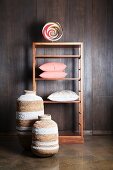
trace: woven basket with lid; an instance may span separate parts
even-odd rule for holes
[[[51,119],[51,115],[46,115],[46,114],[42,116],[39,116],[39,117],[38,121],[35,122],[32,129],[32,143],[31,148],[33,153],[38,156],[43,157],[51,156],[57,153],[59,149],[58,136],[58,127],[56,123],[52,120]]]
[[[22,146],[26,149],[30,149],[32,139],[32,135],[31,130],[32,132],[32,126],[36,120],[37,120],[39,115],[43,115],[44,113],[44,108],[43,101],[41,97],[36,95],[37,94],[33,91],[29,91],[25,90],[25,94],[20,96],[17,100],[17,104],[16,121],[16,127],[20,142]]]

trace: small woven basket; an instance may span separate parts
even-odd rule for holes
[[[46,115],[46,114],[42,116],[39,116],[39,117],[38,121],[35,122],[32,129],[32,143],[31,148],[33,153],[38,156],[42,157],[46,157],[51,156],[57,153],[59,149],[58,134],[58,127],[56,123],[52,120],[51,119],[51,115]]]

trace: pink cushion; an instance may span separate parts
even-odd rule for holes
[[[53,62],[49,62],[51,63],[46,63],[40,66],[39,68],[43,71],[63,71],[66,67],[67,66],[63,63]]]
[[[39,75],[39,76],[43,78],[63,78],[68,74],[64,72],[44,72]]]

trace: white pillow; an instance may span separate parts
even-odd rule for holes
[[[53,101],[71,101],[76,100],[80,97],[74,92],[69,90],[64,90],[56,92],[55,92],[48,96],[47,98]]]

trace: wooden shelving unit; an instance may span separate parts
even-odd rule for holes
[[[48,79],[49,78],[44,79],[46,78],[35,78],[35,80],[47,80],[45,81],[50,80],[76,80],[80,81],[80,78],[56,78],[58,79],[54,78]]]
[[[78,85],[79,100],[75,101],[70,101],[62,102],[64,101],[58,102],[47,100],[43,102],[46,104],[72,104],[70,103],[77,104],[78,106],[78,128],[79,126],[78,131],[77,133],[68,134],[70,133],[65,134],[65,133],[59,136],[59,139],[60,143],[82,143],[84,142],[83,131],[83,43],[81,42],[55,42],[50,43],[42,42],[33,42],[33,79],[33,90],[36,91],[37,83],[37,81],[54,81],[52,80],[59,81],[61,80],[66,81],[77,81]],[[67,78],[69,77],[58,79],[45,79],[37,77],[36,76],[36,67],[37,59],[42,59],[44,58],[73,58],[78,59],[78,77]],[[37,48],[65,48],[63,49],[68,48],[74,49],[72,48],[78,49],[78,50],[77,54],[72,54],[67,55],[69,54],[63,55],[65,54],[60,55],[56,54],[51,55],[47,54],[40,54],[42,53],[37,54]]]

